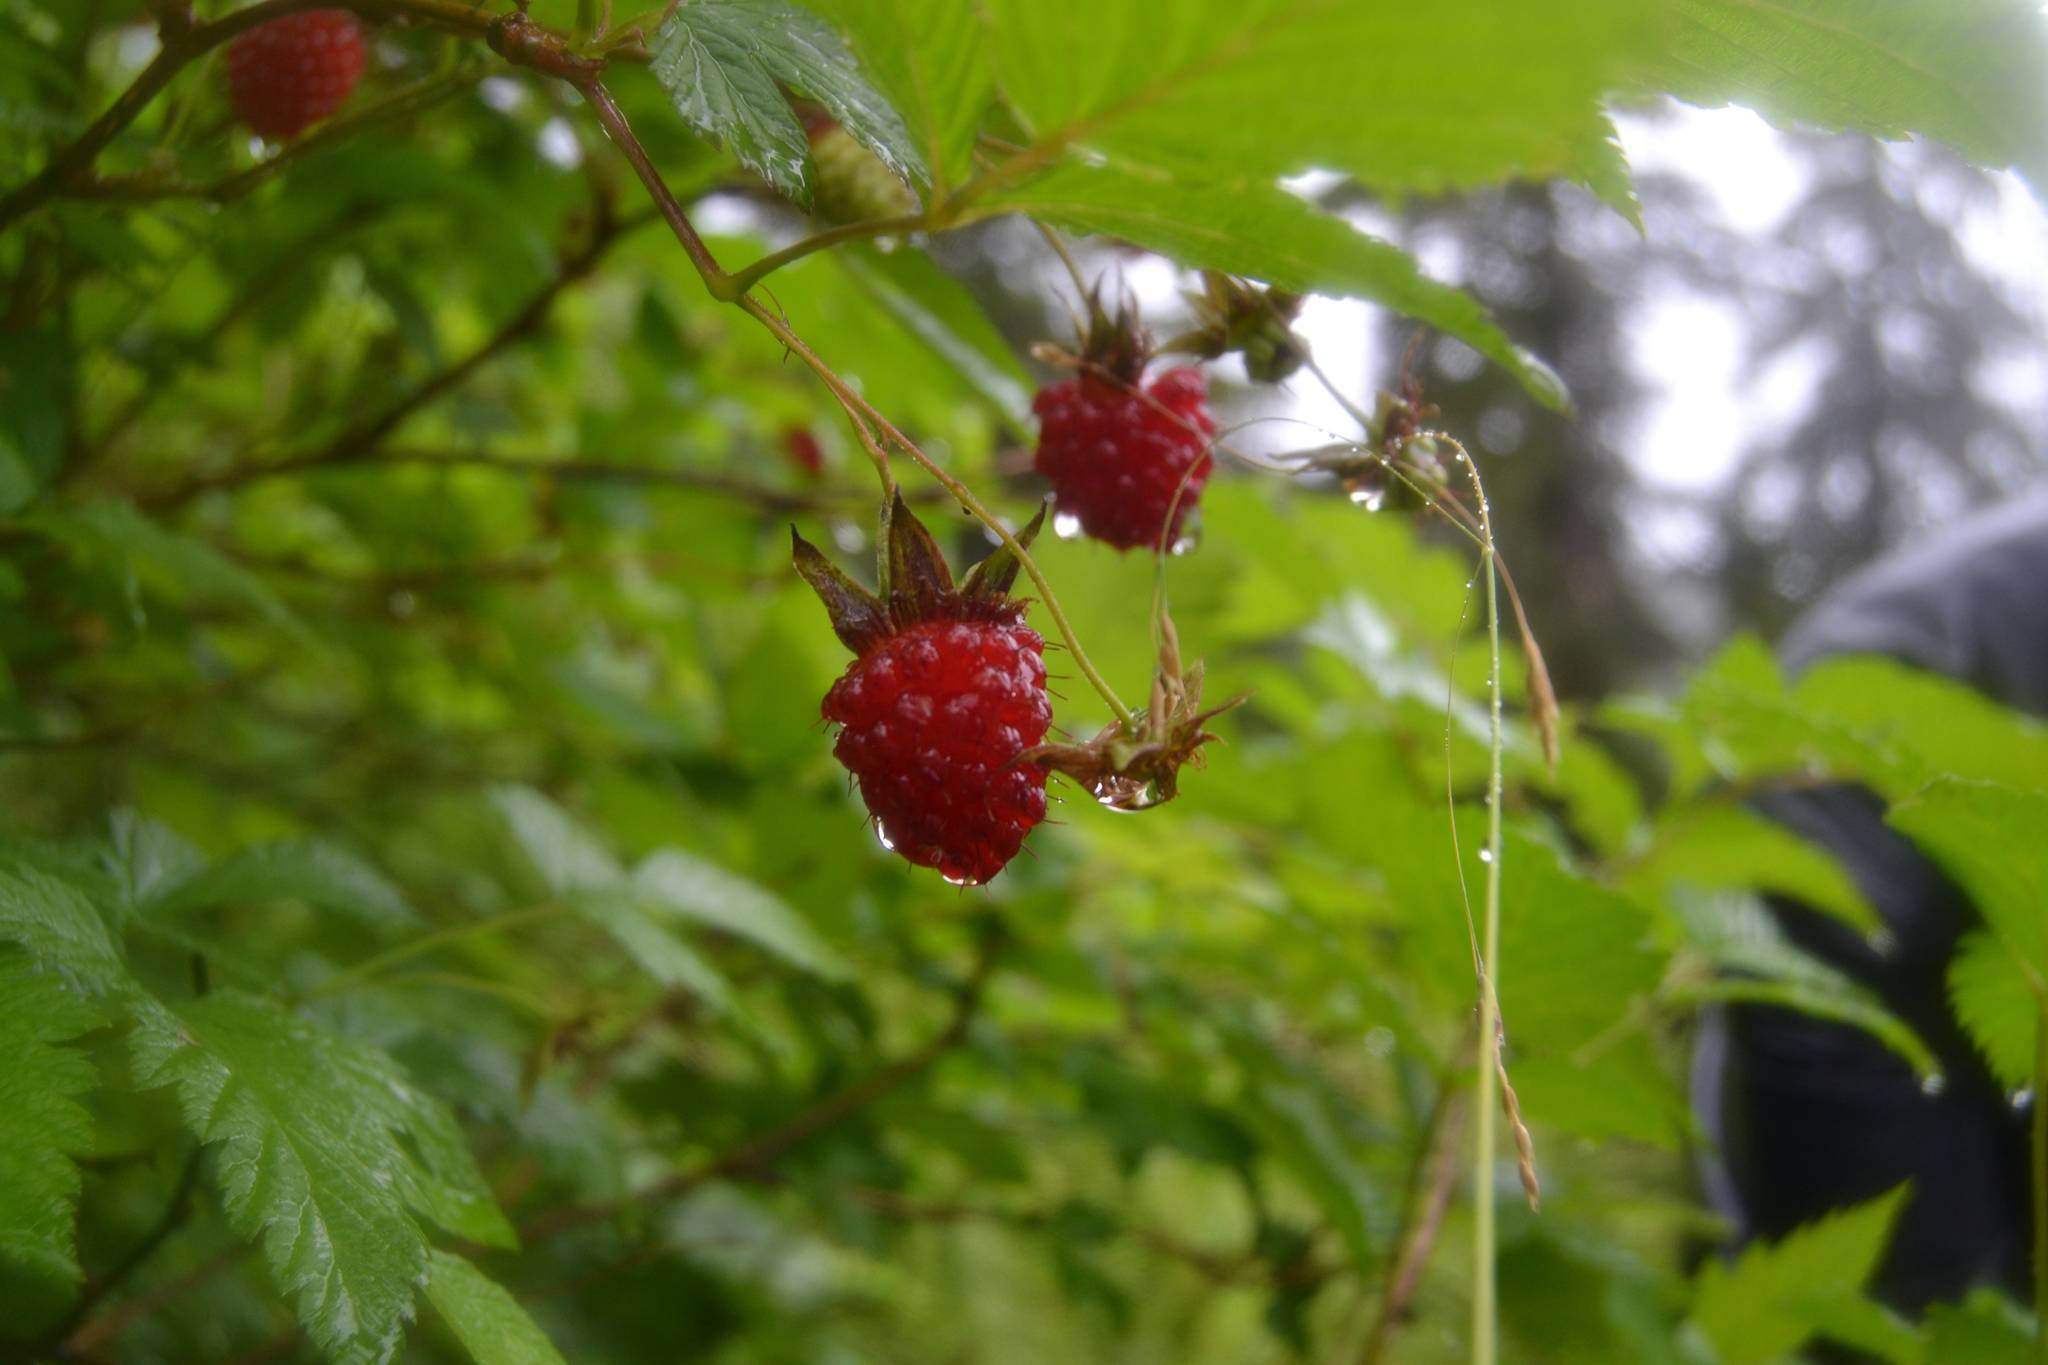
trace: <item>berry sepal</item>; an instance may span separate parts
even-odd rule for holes
[[[793,566],[824,603],[835,634],[854,654],[863,655],[884,638],[920,622],[937,619],[981,619],[1020,614],[1020,605],[1008,596],[1022,565],[1007,544],[974,565],[957,585],[936,540],[896,490],[882,509],[877,593],[862,586],[791,527]],[[1047,509],[1043,504],[1035,516],[1015,534],[1018,544],[1028,549],[1044,524]]]
[[[1129,727],[1114,721],[1085,744],[1041,745],[1022,753],[1019,760],[1064,774],[1080,784],[1103,806],[1120,811],[1139,811],[1163,804],[1177,796],[1179,769],[1190,763],[1201,765],[1200,747],[1220,737],[1201,728],[1206,721],[1243,703],[1248,697],[1242,694],[1214,707],[1201,709],[1202,664],[1184,669],[1172,620],[1162,612],[1158,619],[1161,633],[1159,662],[1148,707]]]

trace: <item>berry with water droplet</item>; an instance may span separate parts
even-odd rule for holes
[[[229,96],[238,115],[251,130],[264,137],[283,141],[331,115],[344,104],[362,76],[367,62],[367,45],[359,21],[347,10],[308,10],[255,26],[232,40],[226,58]]]
[[[986,883],[1007,865],[1046,812],[1046,768],[1019,756],[1042,740],[1052,720],[1041,637],[1024,623],[1024,606],[1007,595],[1020,566],[1006,548],[981,563],[957,587],[935,543],[899,496],[891,504],[883,531],[882,593],[869,593],[829,563],[813,546],[794,536],[796,567],[825,602],[836,633],[858,656],[828,692],[821,707],[825,719],[840,727],[833,752],[854,776],[886,848],[959,884]],[[1028,542],[1044,512],[1018,538]]]

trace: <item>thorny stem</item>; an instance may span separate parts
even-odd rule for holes
[[[597,65],[572,72],[554,72],[574,85],[590,104],[597,119],[631,165],[713,297],[723,302],[736,302],[741,296],[732,278],[718,264],[632,130],[624,114],[599,79]],[[515,49],[508,43],[500,47],[512,61]],[[504,31],[522,31],[508,23]]]

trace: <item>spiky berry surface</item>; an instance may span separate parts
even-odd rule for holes
[[[1206,447],[1216,425],[1208,409],[1206,379],[1196,368],[1166,370],[1137,393],[1088,374],[1042,389],[1033,402],[1042,427],[1034,465],[1053,485],[1059,514],[1077,518],[1083,533],[1120,549],[1147,548],[1178,540],[1183,522],[1194,507],[1214,465]]]
[[[1021,606],[1003,602],[957,617],[924,620],[883,637],[860,656],[828,692],[821,708],[826,719],[841,726],[834,753],[854,776],[885,840],[902,856],[959,883],[984,883],[1001,872],[1046,813],[1046,771],[1035,763],[1017,763],[1018,753],[1041,742],[1051,720],[1041,637],[1023,623]]]
[[[353,14],[339,10],[310,10],[261,24],[237,36],[229,46],[227,57],[229,93],[237,113],[251,130],[268,139],[288,139],[333,113],[345,102],[364,72],[368,48],[360,25]]]

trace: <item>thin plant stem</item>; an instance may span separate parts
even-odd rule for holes
[[[912,232],[927,226],[926,216],[922,211],[843,224],[820,231],[765,256],[730,274],[731,287],[739,293],[745,293],[771,273],[818,251],[846,242],[891,234]]]
[[[1070,250],[1060,238],[1056,230],[1045,224],[1033,219],[1031,221],[1062,263],[1076,291],[1079,300],[1085,305],[1089,296],[1089,290],[1086,280]]]
[[[1497,988],[1501,908],[1503,769],[1502,673],[1495,545],[1487,500],[1471,458],[1461,445],[1453,443],[1473,482],[1482,538],[1482,571],[1485,576],[1489,661],[1489,768],[1487,798],[1487,848],[1479,993],[1480,1026],[1476,1058],[1473,1167],[1474,1229],[1471,1359],[1474,1365],[1493,1365],[1497,1358],[1496,1327],[1495,1127],[1500,1019]]]
[[[374,979],[391,968],[464,940],[545,921],[567,913],[568,906],[558,903],[545,904],[447,927],[408,941],[364,960],[324,980],[305,993],[304,999],[319,998],[352,989]]]

